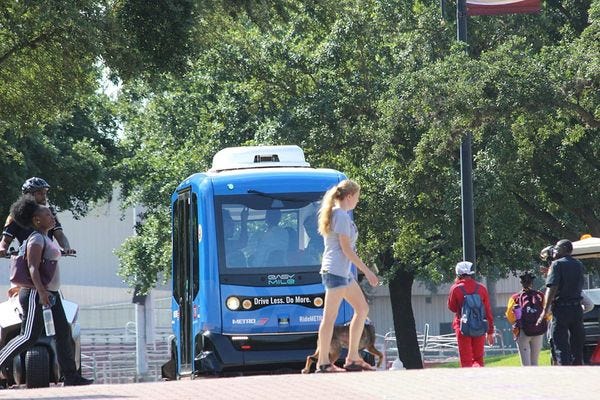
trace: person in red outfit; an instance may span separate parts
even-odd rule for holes
[[[463,261],[456,264],[456,273],[457,277],[453,285],[450,290],[448,300],[448,309],[455,313],[452,326],[456,334],[459,352],[460,363],[461,367],[484,367],[484,343],[487,336],[488,345],[493,345],[494,341],[494,330],[493,317],[489,301],[489,297],[487,289],[483,284],[477,282],[472,276],[475,272],[472,270],[473,264],[467,261]],[[464,336],[460,330],[461,311],[464,300],[464,296],[461,285],[467,293],[471,294],[475,292],[476,287],[478,287],[477,292],[480,296],[484,305],[488,327],[487,334],[483,336],[477,337]]]

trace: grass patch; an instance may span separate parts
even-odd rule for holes
[[[502,355],[486,357],[485,360],[485,367],[506,367],[521,366],[520,358],[518,353],[508,355]],[[550,350],[542,350],[538,361],[540,366],[550,366]],[[427,367],[431,368],[459,368],[459,362],[455,361],[453,362],[431,365]]]
[[[521,366],[520,358],[518,353],[506,356],[497,356],[486,358],[485,363],[486,366],[494,367],[513,366]],[[550,366],[550,350],[542,350],[542,351],[538,360],[538,364],[541,366]]]

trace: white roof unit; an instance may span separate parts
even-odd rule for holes
[[[577,258],[600,258],[600,238],[592,237],[588,237],[581,240],[572,242],[573,248],[572,255]]]
[[[258,168],[279,167],[309,167],[310,165],[305,159],[303,150],[299,147],[295,145],[287,145],[283,146],[254,146],[225,148],[214,155],[212,166],[209,172],[217,172],[229,170]]]

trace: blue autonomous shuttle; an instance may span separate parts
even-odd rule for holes
[[[216,153],[210,171],[191,175],[178,186],[171,199],[172,216],[173,270],[172,324],[174,337],[171,344],[171,359],[163,368],[163,376],[169,380],[184,376],[213,375],[300,367],[315,349],[318,328],[322,315],[324,292],[319,273],[323,240],[317,233],[317,214],[324,191],[346,178],[336,170],[311,168],[305,160],[303,151],[298,146],[260,146],[228,148]],[[336,324],[348,323],[352,315],[352,308],[343,302]]]

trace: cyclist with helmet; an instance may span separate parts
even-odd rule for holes
[[[2,234],[2,238],[0,242],[0,257],[6,256],[7,250],[15,238],[22,244],[30,235],[34,231],[31,228],[22,226],[15,222],[10,215],[6,221]],[[32,196],[39,205],[47,205],[47,196],[50,186],[44,179],[37,177],[31,177],[25,181],[22,187],[22,192],[24,196]],[[48,236],[50,239],[55,238],[59,245],[66,254],[74,254],[75,250],[71,248],[68,239],[64,233],[61,225],[56,217],[56,212],[51,206],[50,208],[56,220],[56,225],[49,231]]]

